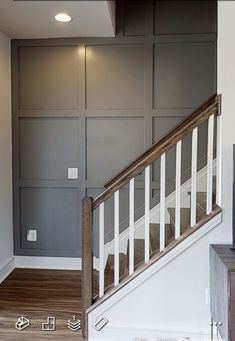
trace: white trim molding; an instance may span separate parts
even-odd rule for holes
[[[59,257],[45,257],[25,256],[15,256],[15,268],[22,268],[41,269],[45,269],[66,270],[81,270],[82,268],[82,263],[81,258]],[[98,259],[94,257],[93,261],[94,267],[94,269],[99,270],[99,261]]]
[[[14,269],[15,268],[14,257],[11,258],[3,264],[3,265],[0,270],[0,284],[5,280]]]
[[[13,256],[13,257],[3,264],[3,265],[0,269],[0,285],[4,281],[15,268],[38,269],[64,270],[82,270],[82,262],[81,258],[59,257],[47,257],[25,256]],[[94,256],[93,261],[94,269],[99,270],[99,259]]]

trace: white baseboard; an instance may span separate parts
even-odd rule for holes
[[[15,268],[41,269],[67,270],[82,270],[82,262],[81,258],[59,257],[46,257],[24,256],[14,256],[2,265],[0,269],[0,285],[4,281]],[[93,261],[94,269],[99,270],[99,259],[94,257]]]
[[[58,257],[47,257],[25,256],[15,256],[15,267],[18,268],[26,268],[45,269],[49,269],[68,270],[81,270],[81,258]]]
[[[163,328],[159,328],[153,327],[143,328],[135,326],[129,326],[131,327],[123,326],[112,326],[108,327],[108,324],[106,328],[106,333],[101,336],[93,337],[89,338],[89,341],[121,341],[119,340],[126,341],[134,340],[138,341],[142,340],[161,341],[169,340],[176,341],[182,341],[182,339],[187,337],[190,338],[190,341],[210,341],[210,329],[204,330],[194,330],[191,328],[186,327],[178,328],[169,328],[171,327]]]
[[[15,268],[14,257],[10,258],[7,262],[6,261],[0,269],[0,283],[2,283],[9,275],[14,269]]]
[[[81,258],[59,257],[46,257],[26,256],[15,256],[15,268],[22,268],[41,269],[45,269],[66,270],[81,270],[82,268],[82,262]],[[98,259],[94,257],[94,267],[97,271],[99,268],[99,261]]]

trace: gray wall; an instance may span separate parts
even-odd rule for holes
[[[104,182],[150,146],[156,140],[162,136],[203,101],[216,92],[216,1],[129,1],[123,5],[118,1],[117,18],[117,36],[113,38],[102,38],[39,40],[15,40],[12,45],[13,61],[13,124],[14,178],[14,220],[15,254],[22,255],[67,256],[81,256],[81,198],[87,194],[95,196],[103,190]],[[137,209],[143,204],[143,179],[140,175],[136,182]],[[159,189],[159,173],[157,162],[152,173],[152,195],[158,194]],[[121,194],[121,219],[127,216],[127,189],[122,189]],[[36,228],[38,232],[38,242],[29,242],[25,239],[27,228]],[[79,180],[67,180],[67,167],[77,167],[79,171]],[[106,239],[112,238],[112,221],[107,214]],[[186,143],[184,172],[189,165],[187,163],[190,144]],[[174,171],[167,173],[167,183],[174,183]],[[112,209],[112,199],[105,210]]]
[[[11,52],[10,39],[1,32],[0,33],[0,108],[0,158],[1,162],[0,171],[0,283],[12,268],[13,260],[13,232],[12,209],[12,163],[11,140],[12,131],[11,130],[11,65],[10,60]]]

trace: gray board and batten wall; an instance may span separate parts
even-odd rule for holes
[[[99,38],[80,38],[33,40],[12,40],[13,148],[14,215],[14,255],[81,257],[81,200],[85,195],[96,196],[105,189],[103,184],[150,146],[205,100],[216,92],[216,80],[217,3],[213,1],[117,1],[117,33],[115,37]],[[142,207],[144,201],[143,176],[139,175],[135,182],[136,206],[136,220],[138,217],[138,208]],[[125,220],[128,214],[128,186],[120,192],[120,208],[121,220]],[[159,166],[156,162],[151,174],[151,193],[154,198],[159,192]],[[112,239],[112,221],[109,214],[112,210],[112,199],[106,204],[106,240]],[[187,140],[183,145],[183,172],[190,164],[190,144]],[[174,167],[167,167],[167,185],[169,189],[174,183]],[[37,229],[37,242],[27,241],[27,229]],[[78,168],[78,179],[68,179],[68,168]],[[199,157],[206,147],[206,139],[202,131],[200,139]],[[174,151],[170,151],[167,157],[169,164],[174,162]],[[97,235],[95,230],[94,242],[97,246]]]

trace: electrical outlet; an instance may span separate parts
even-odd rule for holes
[[[37,230],[35,229],[27,229],[27,241],[34,242],[38,241],[37,240]]]
[[[78,168],[68,168],[68,179],[78,179]]]

